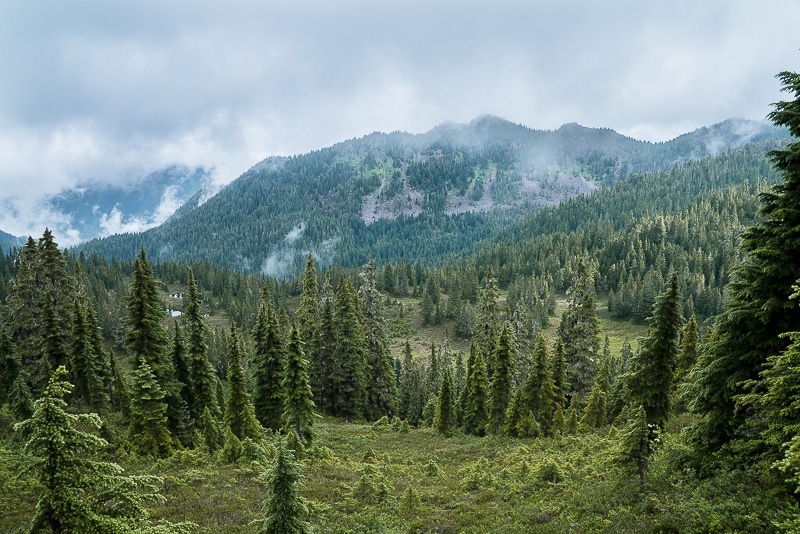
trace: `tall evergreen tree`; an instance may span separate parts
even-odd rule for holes
[[[11,412],[17,421],[23,421],[31,417],[34,408],[33,403],[33,395],[27,383],[25,371],[20,371],[12,384],[8,396],[8,404]]]
[[[64,380],[67,373],[64,367],[59,367],[54,373],[44,391],[41,399],[37,400],[31,418],[14,426],[16,430],[26,436],[24,449],[29,457],[25,469],[34,475],[41,492],[29,530],[34,533],[45,527],[55,533],[82,532],[134,532],[147,525],[148,512],[143,505],[148,500],[159,500],[156,485],[160,480],[156,477],[122,475],[122,469],[117,464],[95,460],[94,456],[107,445],[107,441],[84,429],[89,428],[99,429],[103,423],[96,414],[70,414],[65,411],[64,395],[69,394],[73,386]],[[162,525],[160,531],[171,532],[176,525]]]
[[[386,331],[385,312],[383,305],[384,296],[378,292],[373,261],[366,265],[362,274],[362,284],[359,290],[361,308],[364,320],[364,332],[366,343],[366,369],[367,383],[366,400],[367,418],[376,420],[383,416],[390,416],[395,413],[396,391],[388,335]]]
[[[489,424],[493,433],[498,434],[503,426],[507,409],[512,395],[516,344],[510,324],[506,321],[503,326],[498,339],[493,358],[495,364],[493,376],[491,380],[489,404]]]
[[[310,445],[314,436],[313,427],[315,416],[313,398],[308,376],[308,366],[298,328],[293,324],[291,328],[288,346],[285,376],[283,382],[283,387],[285,403],[284,408],[284,419],[286,423],[287,431],[295,432],[298,439],[306,447]]]
[[[6,402],[13,384],[21,370],[21,363],[17,354],[16,349],[10,335],[4,325],[0,323],[0,405]]]
[[[262,290],[262,296],[257,319],[253,335],[255,343],[255,389],[253,402],[257,418],[263,427],[277,432],[284,427],[283,415],[285,404],[285,392],[283,388],[287,355],[285,343],[277,317],[274,312],[268,287],[265,283]]]
[[[72,340],[70,348],[70,365],[74,386],[73,395],[81,404],[99,411],[107,408],[109,400],[106,386],[107,366],[107,357],[104,351],[97,353],[97,347],[92,343],[87,308],[87,299],[77,298],[73,301]]]
[[[434,420],[434,426],[438,432],[444,435],[450,435],[455,425],[455,395],[452,371],[448,365],[444,371],[438,395]]]
[[[363,415],[366,395],[366,347],[362,319],[356,294],[349,280],[343,277],[337,288],[335,302],[335,341],[333,357],[334,365],[331,372],[333,413],[348,420]]]
[[[525,381],[521,387],[522,402],[526,408],[530,409],[532,415],[537,422],[542,433],[546,435],[551,435],[554,406],[554,401],[556,394],[545,338],[540,332],[537,337],[536,345],[534,349],[532,367]]]
[[[683,326],[680,344],[680,348],[677,366],[677,379],[680,380],[685,376],[695,363],[698,357],[699,341],[698,327],[696,317],[693,312],[687,323]]]
[[[257,527],[258,534],[310,534],[312,530],[310,524],[302,519],[309,514],[308,502],[298,494],[303,480],[300,463],[295,462],[293,452],[288,449],[284,440],[280,439],[276,448],[274,465],[262,476],[269,491],[269,495],[264,501],[262,506],[263,518],[253,521],[252,525]]]
[[[483,436],[486,432],[486,426],[489,422],[489,380],[486,374],[486,366],[483,362],[483,357],[479,348],[474,342],[469,349],[469,358],[472,362],[472,372],[467,375],[466,396],[464,404],[464,412],[462,416],[464,432],[478,436]]]
[[[304,273],[302,279],[302,285],[300,303],[296,313],[298,324],[297,324],[300,337],[304,344],[306,354],[312,368],[316,352],[315,347],[316,333],[318,325],[320,309],[319,298],[319,288],[316,269],[313,256],[310,252],[306,259],[306,263]]]
[[[598,321],[595,310],[594,279],[591,269],[583,260],[579,260],[573,281],[567,292],[567,309],[563,314],[558,329],[558,337],[562,344],[567,365],[567,376],[569,383],[568,397],[581,397],[589,392],[593,381],[600,342]]]
[[[255,441],[260,440],[261,428],[255,415],[255,411],[248,391],[242,363],[242,352],[240,335],[234,323],[231,323],[229,338],[228,367],[228,391],[225,415],[225,422],[238,439],[250,438]]]
[[[330,414],[334,413],[334,388],[333,375],[336,339],[335,334],[334,304],[332,298],[326,298],[321,302],[320,319],[314,344],[315,352],[315,357],[310,363],[310,380],[315,399],[315,404],[323,411]]]
[[[624,465],[634,467],[638,475],[641,487],[645,486],[645,476],[650,459],[658,444],[658,425],[648,423],[645,408],[640,405],[633,413],[633,415],[621,433],[618,443],[617,460]]]
[[[170,355],[175,371],[175,383],[177,390],[176,426],[172,430],[183,446],[188,447],[193,446],[194,426],[195,421],[192,417],[190,407],[194,405],[193,385],[191,381],[191,371],[187,359],[185,342],[177,321],[174,321],[174,332]]]
[[[165,394],[152,370],[146,361],[139,361],[133,371],[131,392],[130,421],[128,432],[128,438],[139,453],[157,457],[169,456],[173,451],[176,445],[176,440],[169,427],[167,413],[168,409]]]
[[[790,301],[792,286],[800,277],[800,263],[796,259],[800,253],[800,170],[800,121],[796,120],[800,112],[800,73],[783,72],[778,75],[783,90],[792,94],[794,99],[776,103],[769,117],[775,125],[787,127],[794,140],[783,148],[767,153],[774,167],[780,174],[783,181],[760,195],[759,221],[742,233],[740,249],[747,257],[731,274],[731,281],[727,288],[724,312],[716,319],[713,328],[714,338],[702,352],[692,374],[693,382],[691,390],[694,399],[689,408],[703,418],[691,431],[695,447],[704,452],[712,452],[734,439],[749,439],[761,430],[760,423],[759,402],[743,402],[749,392],[760,390],[761,374],[768,366],[767,357],[782,353],[792,340],[780,334],[796,330],[800,320],[800,308]]]
[[[494,355],[495,347],[498,340],[500,325],[499,295],[497,287],[497,281],[490,266],[486,275],[485,284],[482,293],[476,330],[477,341],[482,354],[485,355],[485,361],[488,375],[491,380],[495,369]]]
[[[218,380],[215,371],[208,358],[208,346],[207,342],[209,331],[201,313],[201,302],[198,288],[194,277],[193,270],[189,268],[188,273],[187,308],[184,316],[188,327],[187,351],[191,369],[190,380],[192,388],[192,401],[190,405],[193,419],[199,423],[205,408],[209,408],[211,416],[218,420],[221,419],[222,413],[221,408],[217,401],[216,390]]]
[[[663,428],[670,414],[671,395],[673,387],[678,349],[678,337],[682,325],[680,296],[677,285],[677,277],[674,272],[670,277],[666,291],[657,297],[652,316],[649,320],[648,334],[640,343],[641,349],[633,356],[628,382],[633,406],[642,405],[646,413],[648,422]]]

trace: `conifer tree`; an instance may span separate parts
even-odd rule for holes
[[[633,403],[644,407],[648,423],[655,424],[662,428],[669,417],[671,397],[673,387],[678,347],[678,337],[682,324],[680,298],[677,285],[677,275],[672,273],[665,292],[657,297],[647,335],[640,343],[641,349],[632,359],[628,383]]]
[[[113,385],[111,389],[110,402],[112,408],[119,411],[123,416],[128,417],[130,414],[130,400],[129,387],[126,379],[117,365],[116,358],[113,352],[109,352],[109,367]]]
[[[302,287],[299,307],[297,311],[298,329],[307,352],[314,352],[308,349],[313,348],[319,314],[319,290],[316,270],[313,256],[310,252],[307,257],[304,273],[302,279]]]
[[[4,325],[0,324],[0,405],[6,402],[13,384],[21,370],[21,363],[10,335]]]
[[[38,249],[34,240],[29,236],[25,244],[15,259],[17,264],[17,272],[9,288],[9,293],[7,298],[8,308],[5,316],[7,321],[9,333],[16,348],[22,369],[28,374],[39,378],[42,382],[50,376],[51,370],[42,368],[48,366],[43,356],[43,348],[41,327],[42,321],[42,312],[37,281],[37,265]]]
[[[542,433],[546,435],[551,435],[552,419],[556,392],[550,366],[546,343],[543,335],[539,332],[534,350],[532,367],[525,381],[521,387],[522,402],[526,408],[530,410],[533,417],[537,422]]]
[[[149,382],[148,375],[151,373],[158,386],[159,394],[164,396],[157,402],[167,405],[167,416],[170,428],[175,429],[178,425],[179,406],[177,389],[174,377],[174,368],[167,352],[169,344],[167,334],[162,323],[165,314],[165,310],[158,292],[152,268],[142,247],[133,267],[133,278],[127,302],[128,313],[126,319],[128,327],[124,342],[130,354],[134,373],[133,395],[136,396],[136,387],[145,387],[143,382]],[[141,364],[147,364],[148,371],[136,374]],[[151,415],[160,419],[160,413]],[[165,440],[158,438],[159,443]]]
[[[359,290],[360,301],[364,322],[364,332],[366,343],[366,369],[367,383],[366,400],[367,418],[376,420],[384,416],[390,416],[395,413],[396,391],[388,335],[386,331],[385,314],[383,304],[384,296],[378,291],[374,269],[374,264],[371,260],[365,267],[362,275],[362,284]]]
[[[263,518],[252,522],[251,525],[256,526],[258,534],[308,534],[312,532],[310,524],[302,519],[309,514],[308,502],[298,494],[303,480],[300,463],[295,462],[293,452],[288,449],[283,439],[280,439],[276,448],[275,461],[271,468],[262,476],[270,493],[262,505]]]
[[[566,395],[569,390],[569,385],[567,381],[567,369],[566,357],[563,349],[563,345],[559,339],[556,339],[554,348],[552,365],[551,363],[554,391],[554,411],[556,406],[561,406],[562,410],[567,410],[567,402]]]
[[[315,357],[310,361],[309,376],[317,407],[326,413],[333,414],[334,410],[333,397],[334,387],[332,377],[335,360],[335,334],[334,303],[327,277],[323,289],[323,297],[320,310],[319,322],[314,343]]]
[[[255,343],[255,389],[253,401],[256,416],[263,427],[278,432],[284,427],[285,392],[283,388],[287,355],[285,343],[277,318],[272,306],[268,285],[264,284],[258,316],[253,335]]]
[[[362,319],[357,297],[348,279],[342,278],[337,288],[335,300],[335,340],[333,358],[334,365],[331,371],[333,413],[349,421],[351,418],[363,415],[366,395],[366,347]]]
[[[191,373],[186,354],[187,350],[183,336],[175,320],[173,339],[170,356],[175,372],[175,385],[177,389],[176,425],[173,430],[176,436],[183,446],[188,447],[193,446],[194,422],[191,413],[191,407],[194,403],[193,386],[191,382]]]
[[[430,354],[426,379],[426,386],[427,390],[426,395],[428,399],[435,398],[438,394],[441,378],[440,364],[435,342],[431,342]]]
[[[308,363],[304,356],[303,344],[297,327],[293,323],[288,344],[286,370],[283,385],[283,390],[285,395],[284,418],[286,423],[287,431],[295,432],[302,445],[308,447],[311,443],[314,436],[313,427],[314,420],[316,416],[314,412],[315,407],[308,377]]]
[[[107,444],[105,440],[85,430],[87,426],[96,430],[103,424],[96,414],[70,414],[65,411],[64,395],[69,394],[73,386],[64,380],[67,374],[65,368],[59,367],[46,386],[41,399],[37,400],[31,418],[15,425],[15,429],[27,437],[24,449],[28,456],[26,470],[34,475],[42,491],[29,530],[35,532],[45,528],[57,533],[78,532],[133,532],[147,526],[148,513],[143,504],[149,500],[164,500],[157,492],[156,484],[161,481],[156,477],[122,475],[122,469],[116,464],[92,459]],[[160,525],[161,532],[186,531],[186,525]]]
[[[440,434],[446,435],[450,435],[455,424],[455,403],[454,388],[452,372],[449,366],[445,368],[438,395],[434,420],[434,426]]]
[[[594,280],[591,268],[581,259],[577,265],[574,279],[567,293],[567,309],[562,316],[558,329],[558,338],[562,344],[567,365],[567,377],[570,385],[567,397],[582,396],[589,392],[595,372],[595,364],[599,347],[599,327],[595,310],[594,287]]]
[[[583,415],[579,423],[581,430],[585,432],[602,427],[607,423],[607,402],[610,386],[609,378],[610,370],[610,354],[605,350],[605,354],[599,366],[595,381],[586,404]]]
[[[106,356],[104,352],[97,353],[96,348],[90,338],[90,327],[87,315],[87,310],[83,307],[87,304],[83,299],[75,298],[74,303],[72,326],[73,324],[72,341],[70,348],[71,370],[74,386],[73,395],[81,404],[99,411],[108,407],[108,399],[105,381],[106,375]]]
[[[34,408],[33,403],[33,396],[26,380],[26,373],[23,371],[18,373],[16,378],[12,384],[8,397],[9,409],[17,421],[23,421],[31,417]]]
[[[487,425],[489,421],[489,384],[486,369],[480,349],[474,342],[470,347],[470,358],[473,362],[472,371],[468,376],[463,415],[463,428],[466,433],[481,436],[485,434]]]
[[[225,415],[225,422],[236,437],[240,439],[249,438],[255,441],[260,440],[261,428],[255,414],[254,408],[248,392],[242,362],[241,342],[239,332],[232,321],[229,337],[228,368],[228,391]]]
[[[499,310],[497,281],[490,266],[489,268],[486,277],[480,305],[476,335],[478,344],[482,354],[485,355],[485,362],[489,378],[492,380],[495,366],[494,357],[495,346],[498,340],[499,332],[500,311]]]
[[[141,454],[159,457],[169,456],[173,451],[176,445],[174,437],[168,426],[167,405],[164,392],[149,365],[146,361],[140,361],[133,370],[131,396],[131,414],[128,435],[128,439]]]
[[[617,453],[618,460],[624,465],[633,466],[638,474],[640,484],[643,488],[645,484],[645,475],[650,459],[658,444],[658,426],[647,422],[646,410],[640,404],[620,435]]]
[[[408,420],[411,412],[413,389],[413,378],[414,366],[410,344],[406,339],[403,350],[403,356],[402,373],[400,381],[398,412],[400,418]]]
[[[192,401],[190,405],[192,412],[192,417],[199,422],[207,406],[209,408],[211,416],[218,420],[222,417],[221,408],[217,400],[216,389],[218,381],[213,367],[209,361],[207,340],[209,335],[209,330],[201,314],[200,306],[201,302],[199,292],[194,278],[193,271],[189,267],[188,276],[187,304],[185,318],[188,328],[187,352],[191,370],[190,381],[192,388]]]
[[[680,344],[680,348],[677,365],[676,379],[680,380],[685,376],[695,363],[698,357],[699,341],[698,327],[696,317],[693,312],[687,323],[683,326]]]
[[[740,249],[747,256],[731,274],[731,281],[727,286],[724,312],[716,318],[713,326],[714,338],[701,354],[691,375],[693,400],[689,408],[703,418],[690,432],[695,447],[701,452],[713,453],[731,440],[750,439],[760,431],[761,413],[757,396],[747,397],[748,392],[764,390],[760,373],[766,368],[768,356],[782,353],[792,341],[780,334],[797,330],[800,319],[800,308],[788,299],[793,291],[792,286],[800,277],[800,264],[797,260],[800,249],[800,179],[800,123],[797,119],[800,109],[800,73],[782,72],[778,75],[783,90],[793,95],[793,100],[777,102],[769,117],[775,125],[787,127],[793,138],[792,142],[767,154],[775,170],[781,174],[781,182],[760,195],[759,221],[742,233]]]
[[[516,344],[510,324],[506,321],[503,326],[498,339],[493,358],[494,364],[494,374],[491,381],[489,404],[489,423],[494,434],[499,434],[504,423],[506,411],[512,396]]]
[[[212,455],[224,445],[224,437],[216,418],[212,413],[210,408],[206,406],[201,417],[201,432],[206,446]]]

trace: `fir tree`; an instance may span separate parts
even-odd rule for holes
[[[29,530],[34,533],[45,527],[55,533],[80,532],[133,532],[147,526],[148,511],[143,506],[146,501],[164,500],[157,492],[156,484],[161,481],[157,477],[122,475],[122,468],[116,464],[92,459],[108,444],[105,440],[83,429],[87,427],[98,430],[103,423],[96,414],[70,414],[65,411],[64,395],[69,394],[73,386],[63,380],[67,373],[61,366],[52,376],[30,419],[15,425],[15,429],[27,437],[24,449],[28,456],[26,470],[34,475],[42,491]],[[186,525],[160,525],[161,532],[185,531]]]
[[[567,375],[570,386],[568,394],[570,398],[576,395],[580,397],[589,392],[595,372],[595,363],[599,347],[599,328],[595,309],[593,273],[584,261],[579,260],[574,279],[567,293],[567,309],[562,316],[558,329],[558,337],[562,344],[567,365]]]
[[[494,434],[498,434],[503,426],[506,413],[512,394],[516,345],[513,332],[509,324],[506,320],[501,331],[493,357],[494,364],[494,374],[491,382],[489,404],[489,423]]]
[[[335,363],[335,323],[333,311],[333,302],[332,298],[325,298],[321,304],[320,319],[314,344],[315,356],[310,365],[310,381],[315,397],[315,403],[321,410],[330,414],[334,414],[334,392],[333,371]]]
[[[567,381],[567,366],[565,353],[563,349],[563,345],[559,339],[556,339],[553,354],[553,360],[551,365],[552,371],[554,390],[554,405],[560,405],[562,409],[566,409],[567,405],[566,395],[569,390],[569,384]]]
[[[265,283],[262,290],[262,296],[257,320],[253,335],[255,343],[255,390],[253,402],[257,418],[263,427],[278,432],[284,427],[283,415],[285,404],[285,393],[283,387],[287,355],[286,348],[282,333],[272,306],[268,287]]]
[[[658,444],[658,430],[657,425],[648,423],[645,408],[640,405],[620,434],[617,452],[618,461],[624,465],[634,467],[638,475],[641,487],[645,486],[645,475],[650,459]]]
[[[582,417],[579,425],[582,431],[587,432],[601,427],[605,425],[607,421],[607,399],[609,394],[610,384],[609,380],[610,368],[610,354],[604,350],[605,354],[599,368]]]
[[[794,100],[778,102],[769,117],[775,125],[787,127],[794,140],[781,149],[767,153],[775,170],[781,174],[782,181],[760,196],[759,221],[742,233],[740,249],[747,256],[731,274],[731,281],[727,287],[724,313],[716,318],[713,326],[714,338],[701,354],[692,375],[690,409],[703,418],[690,432],[695,448],[704,453],[713,453],[731,440],[742,439],[749,440],[761,430],[760,402],[757,395],[747,397],[750,392],[764,389],[760,373],[766,369],[768,356],[782,353],[792,340],[780,334],[796,330],[800,321],[800,308],[791,302],[792,286],[800,277],[800,209],[800,143],[800,123],[797,119],[800,109],[800,73],[783,72],[778,75],[783,90],[793,94]]]
[[[200,307],[201,303],[199,293],[191,267],[188,271],[188,288],[187,295],[188,299],[185,316],[188,328],[187,351],[191,369],[190,381],[192,388],[192,401],[190,405],[194,420],[199,422],[207,406],[214,418],[219,420],[222,414],[216,395],[217,378],[213,367],[209,361],[207,339],[209,335],[208,328],[201,314]]]
[[[254,408],[248,392],[242,364],[241,339],[234,323],[231,323],[229,338],[228,369],[228,393],[225,414],[225,422],[238,439],[249,438],[255,441],[260,440],[261,428],[255,414]]]
[[[369,419],[376,420],[384,416],[392,416],[395,412],[396,391],[388,336],[386,331],[385,312],[383,305],[384,296],[378,291],[376,282],[373,262],[368,262],[362,274],[362,284],[359,290],[360,301],[364,322],[364,332],[366,343],[366,374],[368,378],[367,382],[366,401],[367,415]]]
[[[363,415],[366,392],[366,349],[362,318],[356,295],[349,280],[343,278],[337,288],[335,302],[335,341],[333,357],[334,365],[331,372],[333,413],[349,421],[351,418]]]
[[[494,357],[495,346],[498,340],[500,315],[499,306],[498,302],[499,298],[497,286],[497,281],[490,266],[486,275],[485,284],[482,295],[479,312],[476,336],[481,353],[485,355],[485,361],[489,378],[492,380],[495,366]]]
[[[312,532],[310,524],[302,519],[309,514],[308,502],[298,494],[303,480],[300,464],[296,463],[292,453],[281,438],[277,445],[274,465],[262,476],[269,492],[268,498],[264,500],[262,507],[263,518],[252,522],[251,525],[256,526],[258,534],[308,534]]]
[[[6,402],[13,384],[20,372],[21,368],[21,363],[10,335],[4,325],[0,325],[0,405]]]
[[[452,372],[449,366],[445,368],[439,391],[434,419],[434,426],[439,433],[445,435],[450,435],[455,424],[455,403],[454,388]]]
[[[147,362],[141,360],[135,367],[132,379],[131,402],[131,414],[128,434],[129,440],[141,454],[159,457],[170,456],[176,444],[175,440],[168,426],[167,405],[164,392]]]
[[[116,358],[113,352],[109,352],[109,367],[113,385],[111,389],[110,402],[112,408],[119,411],[123,416],[128,417],[130,414],[130,402],[129,387],[126,379],[117,365]]]
[[[194,404],[193,384],[191,382],[191,372],[186,355],[187,351],[185,343],[177,322],[174,322],[174,331],[172,347],[170,356],[175,370],[175,383],[178,389],[179,411],[179,425],[173,430],[183,446],[190,447],[192,444],[192,439],[194,423],[191,413],[191,408]]]
[[[551,435],[552,418],[554,407],[555,385],[552,377],[546,343],[543,336],[540,332],[537,337],[537,341],[534,349],[532,367],[525,381],[521,387],[522,401],[537,422],[542,433],[546,435]]]
[[[641,348],[631,362],[631,369],[628,381],[632,402],[636,405],[642,405],[647,415],[647,422],[663,428],[669,416],[671,395],[673,386],[678,346],[678,338],[682,322],[680,314],[680,297],[677,286],[677,276],[673,273],[669,281],[667,289],[656,300],[647,335],[640,343]]]
[[[33,403],[33,396],[26,380],[26,373],[19,372],[11,387],[8,397],[8,402],[10,410],[17,421],[23,421],[31,417],[34,408]]]
[[[463,428],[466,433],[481,436],[485,434],[487,425],[489,421],[489,384],[486,369],[480,349],[473,343],[470,348],[470,359],[473,360],[472,371],[468,376],[468,381],[465,388],[466,392],[463,414]]]
[[[284,418],[288,431],[295,432],[303,446],[308,447],[311,443],[314,435],[313,424],[316,416],[314,412],[315,407],[308,377],[308,363],[303,352],[303,344],[297,327],[293,324],[289,339],[287,355],[286,371],[283,383],[283,390],[285,395]]]
[[[201,432],[206,446],[212,455],[224,445],[224,437],[216,418],[211,412],[210,408],[206,406],[201,417]],[[225,427],[229,430],[229,427]]]
[[[676,376],[677,381],[683,379],[696,362],[698,355],[699,338],[697,321],[694,312],[683,327],[680,344],[680,348],[677,365]]]

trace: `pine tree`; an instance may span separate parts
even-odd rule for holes
[[[239,332],[232,322],[229,337],[228,370],[228,393],[225,414],[225,422],[236,437],[240,439],[249,438],[255,441],[261,440],[261,428],[255,414],[254,408],[248,392],[242,364],[241,342]]]
[[[45,527],[54,532],[133,532],[147,525],[148,512],[143,505],[148,500],[164,500],[157,492],[156,484],[161,481],[157,477],[122,475],[122,468],[116,464],[92,459],[108,444],[105,440],[83,429],[87,427],[97,430],[103,425],[97,414],[68,414],[63,397],[71,392],[72,386],[63,380],[67,373],[64,367],[59,367],[46,386],[41,399],[37,400],[31,418],[14,426],[15,430],[28,437],[23,449],[29,457],[25,470],[34,475],[42,491],[29,530],[34,533]],[[170,532],[186,525],[161,525],[162,532]]]
[[[558,329],[558,337],[562,344],[567,365],[567,375],[570,386],[568,397],[583,396],[589,392],[595,372],[595,364],[599,347],[599,328],[595,308],[593,273],[584,261],[580,260],[577,265],[574,279],[567,293],[567,309],[562,316]]]
[[[513,383],[516,344],[510,324],[506,320],[501,331],[493,357],[494,364],[494,374],[491,382],[489,404],[489,423],[494,434],[499,434],[504,423],[506,411],[511,399]]]
[[[438,395],[434,420],[434,426],[439,433],[445,435],[450,435],[455,424],[455,403],[454,388],[452,372],[449,366],[445,368]]]
[[[682,324],[680,298],[677,285],[677,276],[673,273],[670,278],[667,289],[657,297],[647,335],[640,343],[641,348],[631,361],[631,369],[628,380],[633,405],[642,405],[647,415],[647,422],[663,428],[670,414],[671,400],[678,349],[678,337]]]
[[[149,365],[146,361],[140,361],[135,367],[132,379],[131,402],[131,414],[128,434],[129,440],[141,454],[159,457],[169,456],[175,448],[175,439],[168,426],[167,405],[164,392]]]
[[[200,296],[191,267],[188,271],[188,288],[187,295],[188,299],[185,316],[188,327],[187,351],[191,369],[190,380],[192,388],[192,401],[190,405],[193,419],[199,422],[207,406],[212,416],[217,420],[221,419],[222,414],[220,406],[217,400],[216,389],[218,381],[213,367],[209,361],[207,340],[210,333],[200,311]]]
[[[343,278],[337,288],[335,302],[335,341],[333,357],[334,365],[332,371],[332,391],[333,413],[348,420],[363,415],[366,392],[366,349],[362,318],[356,295],[349,280]]]
[[[285,403],[285,393],[283,387],[287,355],[286,348],[282,333],[272,306],[268,286],[264,283],[257,321],[253,335],[255,343],[255,389],[253,402],[257,418],[264,428],[270,429],[276,432],[280,431],[284,425],[283,415]]]
[[[269,491],[269,495],[262,505],[263,518],[252,522],[251,525],[257,527],[258,534],[308,534],[312,532],[310,524],[302,519],[310,513],[307,501],[298,494],[303,480],[300,463],[295,462],[292,452],[281,438],[278,443],[275,455],[275,464],[263,475],[263,479]]]
[[[747,256],[731,274],[731,281],[727,286],[724,312],[715,319],[713,327],[714,339],[707,344],[691,374],[693,400],[689,408],[703,419],[690,432],[695,448],[704,453],[713,453],[732,440],[750,440],[761,431],[760,403],[757,395],[748,398],[749,393],[764,389],[760,373],[766,369],[768,356],[782,353],[792,341],[790,337],[780,337],[783,333],[795,331],[800,323],[800,308],[790,301],[792,286],[800,277],[800,209],[800,141],[800,123],[796,120],[800,109],[800,73],[783,72],[777,75],[785,90],[794,96],[794,100],[777,102],[769,117],[776,126],[787,126],[794,140],[783,148],[767,153],[775,170],[781,174],[782,181],[760,196],[759,221],[742,233],[740,249]]]
[[[551,429],[555,395],[555,384],[552,377],[546,343],[543,335],[539,333],[537,337],[537,341],[534,349],[532,367],[526,379],[521,388],[522,401],[537,422],[542,433],[546,435],[551,435]]]
[[[282,387],[285,395],[284,418],[286,423],[287,431],[295,432],[303,446],[308,447],[311,443],[314,436],[313,427],[314,420],[316,416],[314,412],[315,407],[308,377],[308,363],[304,356],[303,344],[297,327],[293,323],[289,339],[286,366],[286,371]]]
[[[646,410],[640,405],[620,434],[617,453],[617,459],[621,464],[634,467],[639,478],[640,484],[643,488],[645,484],[645,475],[651,457],[658,445],[658,426],[647,422]]]
[[[486,369],[480,349],[473,343],[470,348],[470,357],[473,361],[472,371],[468,376],[468,382],[466,388],[466,398],[463,413],[463,428],[466,433],[481,436],[485,434],[487,425],[489,421],[489,384]]]
[[[385,416],[389,417],[395,413],[396,392],[388,335],[386,331],[385,314],[383,304],[384,296],[378,291],[376,281],[373,262],[369,262],[365,267],[362,276],[362,284],[359,290],[360,301],[364,322],[364,332],[366,343],[366,370],[367,382],[366,401],[367,417],[373,421]]]
[[[4,325],[0,325],[0,405],[6,402],[13,384],[21,370],[21,363],[17,354],[16,349],[10,335]]]

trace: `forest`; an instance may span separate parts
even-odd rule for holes
[[[407,256],[369,257],[369,238],[355,239],[348,262],[322,265],[311,250],[299,276],[277,278],[208,261],[154,260],[142,242],[122,254],[60,248],[51,230],[0,256],[0,532],[353,532],[800,532],[797,492],[800,487],[800,307],[800,74],[785,72],[778,77],[793,99],[775,104],[770,120],[790,131],[792,139],[759,141],[666,169],[631,173],[594,192],[539,209],[455,255],[416,250]],[[450,176],[448,186],[465,192],[476,183],[459,182],[458,164],[474,169],[475,163],[458,157],[402,169],[408,179],[435,192],[437,176]],[[440,218],[443,195],[425,199],[439,208],[414,220],[415,239]]]

